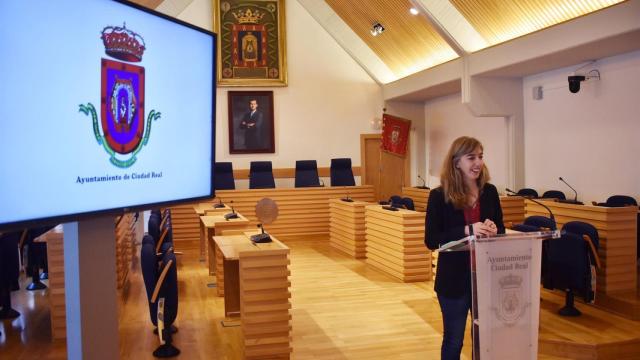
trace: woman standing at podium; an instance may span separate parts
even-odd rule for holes
[[[426,217],[425,242],[429,249],[434,250],[449,242],[461,239],[472,234],[479,236],[489,236],[505,232],[504,228],[499,197],[495,186],[489,183],[489,172],[483,161],[483,146],[476,138],[463,136],[453,142],[444,161],[441,173],[441,186],[431,191],[429,195]],[[441,352],[441,359],[459,359],[463,343],[467,316],[472,306],[470,262],[470,255],[469,251],[439,253],[435,286],[442,313],[444,331]]]

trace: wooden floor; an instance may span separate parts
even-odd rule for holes
[[[292,336],[292,359],[439,359],[442,328],[440,313],[432,282],[405,284],[367,267],[364,261],[351,259],[329,248],[327,236],[301,237],[288,236],[279,238],[291,248]],[[198,242],[177,245],[184,255],[179,256],[180,305],[177,323],[179,330],[173,341],[182,352],[180,359],[241,359],[239,328],[222,326],[224,307],[222,298],[215,297],[215,288],[207,286],[212,280],[204,263],[198,261]],[[541,359],[585,358],[598,359],[620,359],[620,350],[636,359],[640,353],[640,322],[634,322],[591,308],[580,307],[586,315],[578,319],[560,318],[554,314],[563,299],[555,294],[542,292],[540,338]],[[47,290],[33,292],[21,291],[13,293],[14,307],[23,314],[19,319],[0,323],[0,359],[65,359],[66,346],[65,342],[51,343]],[[158,342],[153,333],[138,263],[130,272],[129,285],[120,295],[120,354],[122,359],[149,359]],[[462,358],[471,359],[468,333]]]

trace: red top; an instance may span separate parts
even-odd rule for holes
[[[464,208],[464,215],[465,221],[467,225],[472,224],[478,222],[480,222],[480,205],[478,200],[473,207],[468,207]]]

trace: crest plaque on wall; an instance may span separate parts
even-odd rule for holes
[[[214,18],[214,27],[219,36],[219,42],[217,77],[219,86],[287,86],[285,26],[285,7],[284,0],[213,0]]]

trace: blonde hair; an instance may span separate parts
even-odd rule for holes
[[[445,201],[453,204],[455,208],[460,209],[464,208],[467,203],[468,190],[463,178],[461,171],[456,166],[459,160],[464,156],[479,148],[482,152],[483,148],[481,142],[472,137],[463,136],[454,140],[448,152],[442,167],[441,174],[441,183],[444,193]],[[488,168],[483,164],[480,174],[477,180],[478,188],[482,191],[483,187],[490,179]]]

